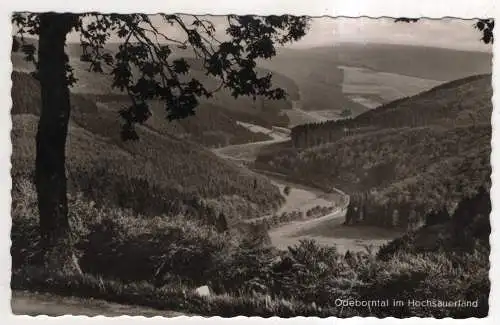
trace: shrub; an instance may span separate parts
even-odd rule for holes
[[[70,217],[84,275],[63,274],[58,270],[45,270],[38,265],[37,254],[39,250],[38,219],[33,185],[27,179],[14,182],[12,212],[12,289],[33,290],[105,299],[121,303],[130,303],[165,309],[175,309],[207,315],[230,316],[242,315],[255,316],[358,316],[485,317],[488,311],[489,281],[489,247],[480,242],[472,251],[455,253],[444,249],[433,252],[420,252],[411,247],[412,235],[386,246],[385,251],[377,256],[371,253],[339,254],[335,248],[322,246],[311,240],[301,242],[285,251],[280,251],[270,247],[247,246],[245,242],[217,232],[212,228],[184,218],[163,216],[145,218],[125,210],[99,207],[82,196],[69,196]],[[345,308],[340,311],[335,306],[336,298],[356,298],[361,300],[406,299],[478,300],[479,308],[360,308]],[[200,285],[207,285],[215,291],[215,295],[207,298],[195,296],[191,289]]]
[[[150,281],[160,284],[168,280],[169,276],[179,277],[191,283],[201,284],[206,279],[205,270],[213,268],[212,263],[218,259],[217,255],[223,254],[236,241],[227,234],[220,234],[212,227],[202,225],[194,221],[187,220],[181,216],[170,217],[166,216],[147,218],[135,215],[126,210],[99,207],[80,196],[69,196],[70,220],[78,251],[82,269],[87,272],[125,281]],[[36,199],[32,184],[25,179],[14,186],[13,194],[12,255],[14,269],[37,263],[36,255],[39,250],[38,213],[35,203]]]

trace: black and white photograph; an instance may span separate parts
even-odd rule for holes
[[[490,311],[490,243],[492,124],[494,18],[367,17],[233,14],[213,15],[192,13],[18,12],[11,14],[11,181],[11,308],[14,315],[190,316],[329,317],[378,317],[485,318]]]

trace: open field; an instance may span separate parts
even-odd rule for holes
[[[240,122],[242,121],[236,121],[236,125],[237,124],[245,128],[254,133],[261,133],[266,135],[274,140],[284,140],[288,138],[290,138],[282,132],[278,132],[278,131],[272,129],[266,128],[262,126],[250,123]]]
[[[274,246],[280,249],[285,249],[300,242],[307,239],[315,240],[319,245],[335,246],[339,253],[343,254],[348,251],[365,251],[368,246],[377,251],[382,246],[394,239],[404,235],[403,231],[394,230],[377,227],[359,226],[345,226],[343,223],[345,219],[345,213],[339,211],[336,217],[331,217],[326,220],[318,220],[293,222],[270,231],[271,240]]]
[[[380,100],[379,104],[395,100],[403,97],[412,96],[441,84],[441,81],[408,76],[400,74],[384,72],[360,67],[348,66],[338,66],[344,71],[344,76],[342,84],[342,90],[345,95],[358,95],[349,98],[363,97],[363,95],[377,96]],[[356,99],[363,105],[368,104]],[[373,100],[368,99],[368,101],[373,102]],[[371,102],[369,105],[373,105]]]
[[[303,211],[304,213],[313,208],[319,206],[324,207],[333,206],[337,206],[342,199],[341,195],[337,192],[327,193],[318,189],[284,180],[280,178],[271,176],[268,174],[264,174],[270,179],[271,183],[279,188],[283,194],[285,187],[289,187],[290,191],[288,195],[285,195],[285,202],[277,213],[280,214],[284,212]]]
[[[330,109],[318,110],[303,110],[303,103],[298,100],[296,101],[292,101],[292,110],[285,110],[284,112],[288,117],[290,121],[289,126],[291,128],[298,125],[311,123],[324,122],[330,120],[336,120],[340,118],[340,111],[334,108]]]
[[[291,222],[270,230],[269,234],[273,245],[278,249],[282,249],[299,244],[303,240],[315,240],[321,245],[336,247],[339,253],[343,254],[348,251],[365,251],[367,247],[371,247],[375,251],[392,240],[403,235],[404,231],[396,229],[388,229],[380,227],[360,226],[344,226],[346,208],[342,206],[343,198],[339,192],[326,193],[318,189],[287,181],[279,177],[263,172],[282,193],[285,186],[291,187],[290,194],[285,196],[286,200],[279,212],[307,211],[317,206],[331,206],[335,208],[333,212],[318,218]]]
[[[376,108],[377,106],[381,105],[381,102],[377,96],[373,96],[364,94],[362,96],[358,95],[350,95],[348,96],[351,100],[364,106],[370,109]]]

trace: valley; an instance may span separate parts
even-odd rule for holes
[[[401,230],[390,229],[386,229],[379,227],[357,226],[349,226],[344,224],[345,220],[345,213],[339,212],[333,216],[327,216],[327,218],[320,218],[309,221],[298,222],[294,222],[270,231],[270,235],[273,245],[280,249],[286,249],[291,246],[297,245],[301,240],[313,240],[319,244],[322,245],[335,247],[340,254],[344,254],[348,251],[353,252],[365,252],[368,250],[372,252],[377,252],[379,248],[397,238],[401,237],[405,232]]]
[[[331,207],[333,211],[304,221],[292,221],[272,228],[269,232],[272,244],[276,248],[285,250],[290,246],[298,245],[302,240],[314,240],[323,245],[335,246],[340,253],[364,251],[368,248],[376,251],[379,247],[400,236],[405,232],[398,230],[387,230],[375,227],[353,226],[345,226],[345,218],[349,199],[348,195],[337,189],[327,192],[323,190],[291,181],[286,175],[256,169],[252,170],[269,179],[272,184],[278,187],[283,194],[286,187],[289,192],[283,204],[275,214],[292,213],[299,212],[305,214],[310,210],[316,207]],[[251,168],[261,149],[271,144],[282,143],[290,139],[278,137],[273,140],[237,145],[214,149],[214,152],[222,158],[244,166]],[[247,222],[261,222],[270,216],[262,216],[257,218],[247,220]]]
[[[59,315],[65,314],[166,316],[191,315],[216,316],[392,316],[397,315],[443,317],[484,315],[488,308],[489,235],[492,115],[491,53],[405,45],[341,43],[307,48],[279,47],[273,59],[244,60],[235,54],[246,49],[223,44],[233,58],[225,63],[225,53],[214,53],[212,69],[227,69],[221,66],[234,59],[239,69],[221,75],[208,72],[210,65],[194,52],[169,45],[175,62],[166,68],[182,71],[166,89],[144,86],[154,95],[142,97],[148,112],[129,111],[129,115],[148,113],[133,124],[139,139],[123,140],[129,125],[121,112],[133,104],[130,97],[113,89],[111,75],[88,72],[88,64],[80,62],[81,47],[68,42],[66,50],[78,81],[70,90],[71,110],[63,153],[66,202],[70,253],[80,270],[61,271],[59,260],[53,270],[43,263],[46,242],[41,225],[44,218],[35,181],[40,170],[39,121],[46,107],[39,77],[20,54],[13,54],[11,128],[12,225],[11,238],[13,313]],[[350,296],[365,300],[384,298],[442,299],[444,292],[453,300],[480,299],[482,309],[454,310],[338,309],[334,302],[339,297]],[[219,89],[213,96],[163,97],[159,95],[182,89],[175,81],[196,80],[208,89]],[[238,89],[282,87],[289,95],[279,100],[258,95],[238,96]],[[187,106],[190,110],[183,119],[169,119]],[[273,77],[259,85],[255,78],[270,73]],[[116,52],[118,43],[108,43],[105,52]]]
[[[159,103],[151,102],[153,117],[147,123],[147,127],[154,131],[156,139],[172,135],[179,139],[200,144],[210,149],[219,157],[235,165],[236,169],[249,169],[274,187],[276,192],[283,193],[285,187],[291,188],[291,193],[283,198],[275,214],[290,213],[298,211],[306,212],[314,207],[336,206],[340,200],[337,194],[328,193],[284,179],[279,173],[285,172],[285,178],[294,174],[282,169],[276,174],[269,173],[269,168],[259,169],[254,167],[261,166],[262,152],[275,155],[288,146],[292,139],[286,130],[295,130],[297,126],[323,124],[357,116],[391,101],[412,96],[440,84],[449,77],[449,68],[445,67],[439,80],[435,80],[436,74],[415,73],[402,66],[400,71],[380,61],[372,61],[374,57],[367,56],[363,59],[346,56],[352,49],[349,44],[332,51],[326,48],[313,49],[307,53],[300,50],[286,50],[269,62],[262,62],[263,72],[275,72],[278,86],[284,86],[290,96],[288,103],[269,115],[263,113],[268,105],[262,101],[253,102],[247,99],[235,100],[223,92],[212,100],[203,102],[196,116],[173,123],[164,123],[164,109]],[[351,225],[349,231],[359,232],[359,239],[350,239],[343,235],[346,210],[342,209],[329,214],[331,220],[318,220],[294,221],[271,230],[270,234],[274,245],[282,248],[308,238],[331,245],[335,244],[345,250],[360,250],[366,243],[378,246],[399,235],[399,231],[395,231],[380,238],[369,235],[365,228]],[[109,82],[104,75],[95,76],[86,71],[83,64],[73,55],[71,62],[75,67],[80,82],[72,90],[75,94],[90,101],[96,101],[97,110],[110,117],[127,103],[127,97],[112,93]],[[221,199],[224,207],[238,202],[239,208],[223,207],[216,203],[216,209],[228,213],[247,211],[249,220],[264,218],[255,207],[253,202],[244,203],[238,198],[230,199],[227,193],[217,198],[208,197],[208,202]],[[85,112],[77,113],[75,118],[87,128],[96,129]],[[15,70],[30,71],[29,67],[20,58],[13,56]],[[362,49],[368,51],[386,51],[383,47],[372,46]],[[189,61],[193,66],[195,75],[200,76],[197,61]],[[317,232],[318,224],[331,232]],[[343,180],[339,180],[342,186],[352,187]],[[280,201],[275,197],[272,201],[276,203]],[[417,57],[410,53],[409,59]],[[318,99],[324,103],[318,106]],[[286,122],[279,116],[286,116]],[[332,227],[325,227],[330,221]],[[345,109],[348,113],[343,115]]]
[[[255,162],[258,168],[302,178],[318,184],[322,187],[337,186],[351,194],[351,205],[346,217],[348,224],[394,228],[418,227],[423,224],[428,213],[433,210],[452,209],[463,195],[472,195],[480,186],[487,186],[490,172],[489,158],[491,130],[490,118],[492,109],[491,100],[491,75],[478,75],[443,84],[422,93],[377,107],[352,119],[303,125],[293,128],[290,142],[262,149]]]

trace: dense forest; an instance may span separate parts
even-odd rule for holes
[[[277,171],[301,178],[305,178],[324,187],[338,187],[351,194],[351,202],[347,217],[347,224],[357,223],[412,228],[424,223],[426,214],[447,209],[451,214],[460,199],[474,194],[479,186],[488,186],[490,172],[492,92],[490,75],[472,77],[442,85],[418,95],[387,104],[348,120],[298,126],[292,129],[292,143],[276,145],[271,149],[263,150],[255,162],[258,167]]]
[[[141,141],[123,142],[120,138],[121,125],[117,112],[105,107],[95,104],[84,96],[74,93],[70,98],[73,105],[67,149],[68,173],[69,185],[73,193],[82,193],[89,199],[101,204],[109,204],[132,209],[139,213],[150,215],[161,213],[190,215],[209,220],[218,217],[219,213],[232,217],[254,217],[263,211],[272,211],[280,205],[283,199],[278,189],[271,184],[266,178],[222,160],[194,142],[190,142],[158,129],[153,125],[142,126],[139,130]],[[13,126],[12,135],[13,149],[12,162],[14,183],[23,175],[32,175],[35,156],[35,140],[40,102],[40,91],[37,81],[26,73],[13,72],[12,101]]]

